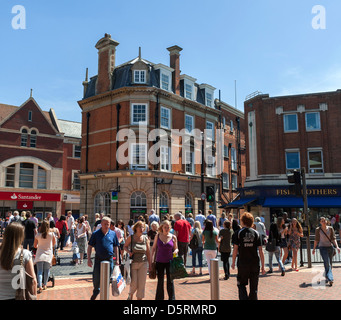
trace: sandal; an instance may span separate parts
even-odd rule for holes
[[[38,288],[37,292],[39,295],[42,291],[42,288]]]

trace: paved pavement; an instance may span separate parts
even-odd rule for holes
[[[280,272],[275,269],[274,273],[260,276],[258,296],[259,300],[339,300],[341,297],[341,263],[335,263],[333,269],[335,283],[332,287],[326,286],[323,279],[323,265],[319,264],[313,264],[312,268],[308,268],[306,264],[297,272],[291,270],[290,265],[286,265],[287,272],[283,278]],[[92,269],[85,264],[76,267],[70,265],[71,255],[69,248],[64,251],[59,253],[61,260],[61,265],[52,267],[51,271],[55,276],[55,286],[52,288],[52,281],[47,284],[47,290],[38,295],[38,300],[89,300],[92,293],[92,279],[91,277]],[[175,280],[175,295],[177,300],[182,300],[203,301],[211,299],[210,286],[210,280],[207,268],[204,268],[203,276],[192,276],[182,279]],[[228,300],[226,301],[238,300],[238,296],[236,276],[236,270],[231,270],[231,276],[229,280],[223,280],[223,271],[220,267],[220,277],[219,286],[220,300]],[[145,300],[154,300],[155,296],[157,280],[153,280],[147,279],[145,296]],[[110,295],[110,300],[126,300],[128,295],[128,288],[126,288],[120,297],[114,297]],[[192,268],[188,268],[189,273]],[[189,259],[189,265],[192,259]],[[100,296],[96,299],[99,300]]]

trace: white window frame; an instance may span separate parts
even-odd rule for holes
[[[236,171],[237,171],[237,164],[238,166],[237,159],[237,155],[236,148],[232,147],[231,148],[231,170]]]
[[[133,71],[134,73],[134,83],[146,83],[146,74],[147,76],[146,70],[135,70]]]
[[[147,144],[145,143],[132,143],[130,146],[130,166],[131,170],[146,170],[148,165],[147,158],[147,152],[148,154],[147,148]],[[136,155],[136,147],[139,146],[139,149],[142,145],[144,148],[144,157],[139,157],[141,156],[138,157],[139,161],[139,163],[135,163],[134,158],[136,158],[135,153]],[[142,159],[143,161],[140,160]]]
[[[80,184],[79,171],[77,170],[72,170],[72,175],[71,186],[71,190],[80,190],[81,182]],[[79,176],[77,178],[79,181],[79,188],[75,188],[74,181],[75,183],[75,176]]]
[[[324,172],[324,167],[323,154],[323,150],[319,149],[308,149],[307,154],[308,152],[308,170],[309,174],[323,174]],[[312,153],[313,152],[320,152],[321,156],[321,168],[310,168],[310,153]],[[315,172],[316,170],[320,170],[319,172]]]
[[[161,146],[160,149],[160,170],[163,171],[171,171],[171,148],[168,146]]]
[[[224,145],[224,151],[223,149],[224,153],[224,158],[229,158],[229,146],[225,145]]]
[[[234,125],[233,120],[230,120],[230,132],[233,133],[234,129]]]
[[[232,190],[237,190],[238,186],[238,175],[236,174],[231,174],[231,182]]]
[[[298,132],[298,115],[295,113],[291,113],[289,114],[284,114],[283,118],[284,132],[287,133],[294,132]],[[296,118],[296,129],[288,129],[286,128],[287,120],[285,119],[290,116],[295,116]]]
[[[162,208],[169,208],[169,197],[167,193],[163,191],[163,192],[160,193],[159,198],[159,207]]]
[[[185,133],[187,134],[191,134],[194,128],[194,116],[187,114],[185,114]],[[186,119],[191,119],[191,125],[192,127],[191,131],[188,131],[187,127],[187,123]]]
[[[171,73],[169,72],[167,72],[160,70],[160,88],[167,91],[172,91],[170,90],[171,86],[171,78],[172,80]],[[163,76],[168,78],[167,86],[165,89],[164,84],[165,83],[167,83],[163,81]]]
[[[285,153],[286,170],[287,174],[289,172],[292,172],[292,170],[299,169],[300,169],[300,151],[298,150],[286,150]],[[298,156],[298,166],[296,167],[288,168],[288,165],[287,156],[290,152],[292,154],[296,153]]]
[[[225,172],[223,174],[223,189],[229,189],[229,174]]]
[[[194,96],[193,92],[194,92],[193,88],[194,88],[193,84],[190,83],[185,81],[184,84],[184,96],[186,99],[193,100],[193,96]]]
[[[78,145],[74,144],[73,147],[73,158],[75,158],[80,159],[81,157],[81,145]],[[79,152],[79,157],[77,156],[76,155],[76,151]],[[76,150],[76,147],[79,147],[79,150]]]
[[[171,109],[163,106],[161,106],[160,111],[160,127],[166,129],[171,129]],[[167,119],[168,123],[167,126],[162,123],[162,120],[166,118],[162,116],[162,111],[164,111],[168,112],[168,121]]]
[[[207,106],[212,108],[213,106],[212,107],[213,101],[213,93],[211,92],[207,92],[205,89],[205,102],[206,106]],[[209,100],[208,95],[210,95],[211,96]],[[210,104],[209,102],[210,100]]]
[[[131,125],[147,125],[148,123],[148,104],[146,103],[131,103]],[[145,121],[134,121],[134,106],[145,106]]]
[[[206,121],[206,139],[214,141],[215,140],[214,123],[210,121]],[[208,127],[211,126],[211,128]]]
[[[185,151],[185,170],[186,174],[195,174],[195,168],[194,163],[195,156],[194,151]],[[188,158],[190,158],[189,160],[188,162]],[[188,170],[189,169],[191,170]]]
[[[206,172],[207,176],[211,176],[212,177],[216,176],[216,166],[215,157],[211,155],[207,155]]]
[[[320,131],[321,129],[320,112],[307,112],[305,115],[305,121],[306,131]],[[318,127],[316,128],[311,128],[313,129],[308,128],[307,123],[307,116],[310,114],[315,114],[317,115],[317,119]]]

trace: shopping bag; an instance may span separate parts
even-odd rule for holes
[[[128,286],[131,282],[131,270],[130,272],[131,264],[131,260],[128,254],[125,257],[123,262],[122,262],[124,266],[124,278],[126,282],[126,283]]]
[[[173,257],[173,260],[170,261],[170,276],[172,280],[177,279],[183,278],[188,276],[188,274],[186,270],[184,265],[183,260],[181,257]]]
[[[112,295],[115,296],[119,296],[123,291],[126,286],[126,282],[125,282],[121,273],[120,270],[119,266],[115,266],[113,271],[112,282]]]

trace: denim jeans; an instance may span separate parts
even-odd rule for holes
[[[198,266],[201,267],[202,267],[202,257],[203,247],[197,247],[197,248],[192,250],[192,267],[197,267],[196,262],[196,256],[198,256]]]
[[[276,246],[276,248],[275,252],[271,252],[267,253],[269,254],[269,267],[272,272],[273,267],[272,262],[273,258],[273,254],[275,254],[275,256],[282,271],[284,271],[285,270],[282,262],[280,256],[280,246]]]
[[[332,259],[332,247],[319,247],[321,256],[322,256],[323,262],[324,263],[325,275],[327,281],[334,281],[332,271],[332,267],[331,263]]]
[[[110,276],[109,274],[110,278],[113,272],[114,264],[112,256],[111,258],[110,258],[106,260],[101,260],[97,258],[94,259],[93,279],[93,287],[94,287],[93,291],[93,295],[97,296],[100,292],[100,276],[101,262],[104,261],[109,261],[110,265]]]
[[[50,263],[42,261],[36,263],[37,269],[37,278],[38,288],[42,288],[42,284],[46,286],[49,278],[50,272]]]

